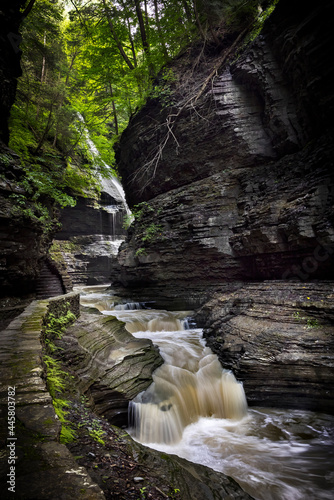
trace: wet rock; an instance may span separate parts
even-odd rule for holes
[[[54,497],[56,491],[59,499],[82,498],[88,500],[96,500],[105,498],[101,489],[91,479],[84,467],[79,466],[64,444],[59,443],[61,425],[56,416],[51,397],[46,387],[42,362],[42,350],[41,339],[44,317],[51,311],[57,318],[57,311],[64,313],[63,304],[74,313],[78,313],[79,303],[78,294],[69,294],[59,298],[55,298],[49,301],[34,301],[14,320],[1,333],[0,357],[1,361],[0,406],[0,484],[1,498],[6,499],[15,498],[25,500],[46,500]],[[9,490],[8,475],[14,469],[14,490]],[[10,407],[11,414],[16,415],[12,428],[9,424],[9,401],[13,403]],[[11,459],[9,464],[8,443],[13,447]]]
[[[297,408],[330,413],[334,413],[334,407],[331,388],[334,382],[333,360],[334,344],[334,308],[333,304],[334,282],[318,283],[288,283],[267,281],[263,283],[246,284],[233,293],[218,292],[197,314],[198,321],[204,325],[204,335],[208,345],[217,354],[224,368],[232,369],[236,377],[243,382],[248,402],[253,405]]]
[[[112,263],[116,256],[120,245],[124,239],[126,232],[123,226],[126,213],[124,202],[111,180],[104,180],[101,195],[99,200],[78,197],[76,207],[67,207],[60,212],[60,220],[63,228],[55,235],[54,246],[60,253],[67,267],[68,272],[74,284],[84,284],[91,285],[105,283],[111,270]]]
[[[67,330],[66,334],[58,345],[64,349],[62,356],[63,361],[74,371],[78,378],[78,386],[81,392],[89,392],[93,399],[97,413],[105,416],[116,425],[127,425],[127,403],[134,398],[138,393],[146,389],[152,383],[152,373],[163,361],[160,355],[149,339],[136,339],[126,331],[124,324],[111,316],[99,316],[83,313],[77,322]]]
[[[172,68],[177,80],[174,89],[174,107],[161,106],[157,100],[150,100],[132,119],[121,138],[116,158],[130,205],[145,201],[152,207],[131,230],[119,253],[118,262],[111,274],[112,286],[117,292],[156,301],[161,307],[192,308],[204,303],[213,291],[224,284],[251,280],[312,279],[333,279],[334,231],[332,206],[334,201],[332,113],[334,94],[329,83],[332,70],[328,70],[328,34],[326,14],[330,2],[325,2],[324,10],[312,7],[293,10],[288,2],[281,1],[259,37],[230,64],[220,67],[218,54],[208,55],[194,73],[188,52],[173,62]],[[185,96],[196,96],[200,86],[213,66],[218,68],[215,76],[197,100],[187,105]],[[157,147],[169,131],[165,121],[173,115],[172,131],[158,162],[150,162]],[[150,228],[150,238],[146,238],[145,228]]]

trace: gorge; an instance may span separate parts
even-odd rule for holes
[[[103,180],[100,192],[94,197],[86,186],[74,205],[60,208],[47,200],[53,223],[41,223],[36,200],[27,198],[23,214],[14,209],[25,190],[20,183],[26,167],[9,147],[7,119],[15,94],[15,81],[19,74],[19,52],[11,59],[9,49],[0,56],[2,76],[1,168],[0,191],[1,302],[2,418],[6,413],[7,379],[18,386],[17,421],[22,447],[18,453],[17,483],[23,499],[52,498],[52,489],[58,480],[65,499],[80,494],[80,473],[88,485],[81,498],[187,498],[330,499],[333,491],[333,382],[334,313],[333,128],[333,66],[330,60],[332,2],[327,0],[320,5],[280,0],[257,33],[255,19],[216,25],[208,15],[205,36],[187,44],[155,77],[151,94],[132,116],[114,147],[121,186],[115,175]],[[73,378],[67,388],[70,405],[68,417],[79,438],[65,445],[59,443],[61,426],[54,414],[44,357],[52,355]],[[51,291],[39,289],[45,265],[58,279],[64,293],[50,300]],[[44,333],[51,321],[46,309],[60,321],[71,311],[78,319],[49,338]],[[32,467],[24,465],[24,449],[34,451],[32,463],[50,475],[49,488],[43,492]],[[7,11],[11,33],[17,33],[23,2],[18,1]],[[236,396],[240,409],[228,412],[219,400],[231,406]],[[231,379],[216,392],[217,380],[225,376]],[[2,465],[1,488],[5,488],[6,460]],[[32,474],[32,491],[25,490],[24,482]],[[224,3],[241,10],[243,3],[236,0]],[[254,2],[261,12],[272,2]],[[125,427],[134,441],[122,430],[113,429],[110,424]],[[203,380],[213,368],[212,385]],[[171,392],[172,385],[179,387],[182,397]],[[3,457],[6,430],[1,430]],[[24,358],[31,349],[33,365]],[[67,482],[63,460],[71,477]],[[168,423],[157,430],[161,418]],[[38,443],[34,431],[44,437]],[[173,410],[184,405],[181,415]],[[244,391],[249,409],[240,395]],[[56,351],[47,351],[51,341]],[[57,452],[64,458],[55,462]]]

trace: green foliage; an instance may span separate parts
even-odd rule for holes
[[[159,85],[154,86],[150,94],[150,98],[154,98],[159,99],[162,104],[162,107],[167,107],[174,104],[172,97],[173,88],[172,90],[172,84],[176,82],[176,77],[172,69],[165,68],[162,73],[161,81],[160,81]]]
[[[69,375],[64,371],[62,370],[59,361],[48,355],[44,355],[43,360],[46,366],[46,373],[47,387],[53,401],[53,405],[58,418],[62,425],[60,437],[60,442],[66,443],[74,440],[77,435],[66,418],[67,413],[66,409],[69,405],[68,401],[64,400],[61,396],[66,386],[65,378]]]
[[[174,489],[170,492],[169,497],[173,499],[175,499],[175,500],[180,498],[180,489],[178,488],[172,488]]]
[[[11,164],[12,160],[11,156],[7,154],[0,154],[0,164],[2,164],[4,166],[9,166]]]
[[[39,202],[34,203],[23,194],[14,193],[9,196],[14,202],[11,209],[11,213],[13,217],[20,219],[29,219],[32,224],[35,224],[42,229],[43,234],[47,234],[52,231],[61,226],[58,221],[52,217],[52,213],[50,212],[48,208]]]
[[[65,386],[64,378],[67,374],[60,367],[60,362],[48,355],[43,356],[43,360],[46,366],[47,372],[47,379],[48,389],[53,399],[56,398],[58,393],[60,393],[64,390]]]
[[[279,0],[271,0],[273,1],[269,3],[267,8],[259,13],[256,17],[254,23],[253,27],[245,42],[246,44],[252,41],[259,35],[262,30],[265,20],[271,15],[275,8]]]
[[[161,207],[157,212],[148,202],[142,202],[134,206],[132,210],[132,217],[127,216],[125,220],[125,224],[130,224],[134,221],[136,221],[136,230],[141,243],[151,243],[157,239],[163,236],[163,227],[160,223],[152,222],[148,225],[146,224],[145,219],[146,216],[151,213],[158,217],[161,211]],[[139,247],[136,252],[136,256],[145,255],[147,250],[143,247]]]
[[[39,204],[49,208],[54,203],[62,208],[75,205],[75,199],[70,193],[86,196],[98,190],[99,182],[97,173],[105,168],[104,164],[100,167],[87,153],[87,147],[82,128],[79,124],[77,109],[73,107],[70,98],[71,84],[70,73],[73,69],[73,61],[68,52],[65,37],[65,31],[63,2],[59,0],[36,0],[34,7],[22,24],[22,76],[18,81],[16,100],[11,110],[10,127],[10,147],[19,153],[25,174],[19,183],[25,191],[23,202],[19,204],[19,215],[31,218],[36,222],[46,223],[47,214],[44,210],[43,217],[30,209],[23,211],[22,207],[30,202]],[[51,220],[47,220],[50,227]]]
[[[318,320],[314,318],[308,318],[304,316],[301,316],[300,312],[298,311],[293,313],[293,318],[300,322],[302,322],[307,325],[305,326],[308,328],[318,328],[319,326]]]
[[[146,214],[150,212],[154,212],[154,208],[147,202],[141,202],[133,207],[132,212],[132,214],[134,218],[137,222],[142,222],[143,219],[145,215]]]
[[[147,252],[145,248],[141,247],[140,248],[136,250],[135,255],[139,257],[141,255],[147,255]]]
[[[45,335],[51,338],[58,337],[56,338],[61,339],[65,331],[69,324],[74,322],[76,320],[76,316],[68,309],[67,313],[57,318],[53,313],[49,313],[47,317],[47,323],[45,329]]]
[[[145,487],[140,488],[140,497],[141,499],[145,499],[145,494],[147,487],[143,486]]]
[[[173,88],[176,78],[167,63],[191,42],[210,35],[215,39],[214,30],[223,17],[231,19],[225,23],[240,24],[257,16],[257,23],[250,37],[255,36],[277,0],[273,1],[267,11],[258,16],[259,1],[183,0],[148,0],[144,2],[119,0],[101,0],[90,2],[83,0],[72,0],[66,4],[71,10],[64,16],[64,0],[36,0],[33,8],[22,24],[22,76],[18,82],[17,94],[10,121],[10,147],[20,154],[26,174],[20,182],[26,193],[17,207],[21,217],[29,217],[49,230],[53,227],[52,217],[47,215],[44,206],[50,213],[50,205],[55,202],[59,207],[74,206],[76,195],[97,197],[99,193],[99,175],[107,176],[114,173],[112,169],[115,163],[113,147],[130,118],[148,97],[159,99],[163,107],[173,105]],[[152,226],[143,232],[143,241],[150,241],[159,234],[160,227]],[[87,142],[87,133],[100,154],[94,154]],[[1,160],[5,166],[10,160],[4,156]],[[35,209],[27,205],[29,201],[39,206]],[[159,85],[155,78],[159,74]],[[83,121],[77,116],[82,115]]]
[[[105,445],[105,443],[103,439],[102,438],[105,434],[105,432],[101,429],[93,429],[89,431],[89,435],[97,442],[103,445]]]
[[[105,446],[104,440],[102,439],[105,433],[102,428],[101,423],[98,419],[94,418],[92,419],[89,411],[85,408],[81,414],[81,419],[79,424],[77,425],[78,429],[83,428],[87,429],[89,436],[93,438],[97,442]],[[87,403],[87,399],[84,395],[81,398],[81,403],[86,406]]]
[[[55,359],[53,355],[60,350],[53,341],[57,338],[61,338],[65,331],[66,327],[76,319],[75,315],[69,310],[69,303],[64,303],[63,308],[64,314],[57,317],[52,313],[48,314],[45,319],[44,336],[44,342],[46,353],[43,358],[46,369],[46,375],[47,387],[52,398],[55,411],[62,425],[60,439],[63,444],[74,440],[76,436],[75,432],[66,418],[67,413],[66,409],[70,403],[64,399],[63,394],[68,384],[68,373],[61,368],[61,364],[59,360]]]
[[[162,234],[163,226],[159,224],[153,223],[150,224],[150,225],[144,228],[143,234],[141,238],[143,242],[152,242],[153,240],[157,238],[157,236]]]

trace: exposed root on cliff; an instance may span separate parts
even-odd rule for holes
[[[191,89],[184,97],[180,97],[178,101],[171,109],[178,108],[177,112],[172,112],[168,114],[165,122],[163,125],[166,129],[163,139],[159,142],[151,155],[151,159],[147,160],[132,176],[132,181],[137,183],[142,187],[137,191],[141,196],[149,184],[155,178],[158,166],[163,156],[163,152],[170,139],[173,139],[176,145],[177,154],[180,147],[179,142],[174,131],[175,126],[180,115],[187,110],[193,110],[202,119],[206,119],[197,110],[195,106],[204,93],[208,86],[218,74],[219,70],[235,55],[242,42],[251,32],[254,25],[259,17],[246,26],[246,27],[237,37],[229,47],[224,47],[218,56],[214,57],[213,61],[209,62],[210,72],[205,78],[196,84],[190,81],[193,76],[194,70],[200,63],[204,56],[206,42],[205,39],[194,66],[193,64],[191,71],[186,80],[186,85]],[[180,94],[180,88],[174,92]],[[154,130],[157,131],[161,126]],[[185,83],[181,85],[184,87]]]

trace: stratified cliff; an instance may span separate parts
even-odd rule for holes
[[[112,287],[125,295],[153,301],[159,306],[185,308],[202,306],[195,319],[203,328],[208,344],[218,355],[224,367],[233,369],[237,377],[244,382],[247,398],[251,404],[302,408],[334,412],[331,388],[333,382],[333,309],[334,250],[333,183],[333,67],[329,57],[332,37],[330,9],[332,2],[309,4],[281,0],[259,36],[243,49],[244,37],[229,33],[215,50],[194,47],[174,61],[168,70],[173,77],[168,90],[161,79],[161,98],[154,98],[133,118],[121,139],[118,151],[118,162],[128,200],[132,206],[142,202],[137,219],[119,253],[118,264],[112,275]]]
[[[303,3],[281,0],[259,36],[243,50],[244,38],[230,32],[217,48],[192,47],[169,67],[169,90],[163,78],[160,83],[160,96],[150,100],[131,121],[122,136],[118,150],[118,163],[128,201],[132,206],[144,201],[149,203],[119,253],[119,266],[112,275],[113,286],[124,286],[162,303],[173,303],[175,297],[199,303],[213,290],[227,282],[273,279],[333,279],[333,133],[332,123],[333,101],[333,68],[328,58],[331,37],[330,20],[330,2],[307,6]]]

